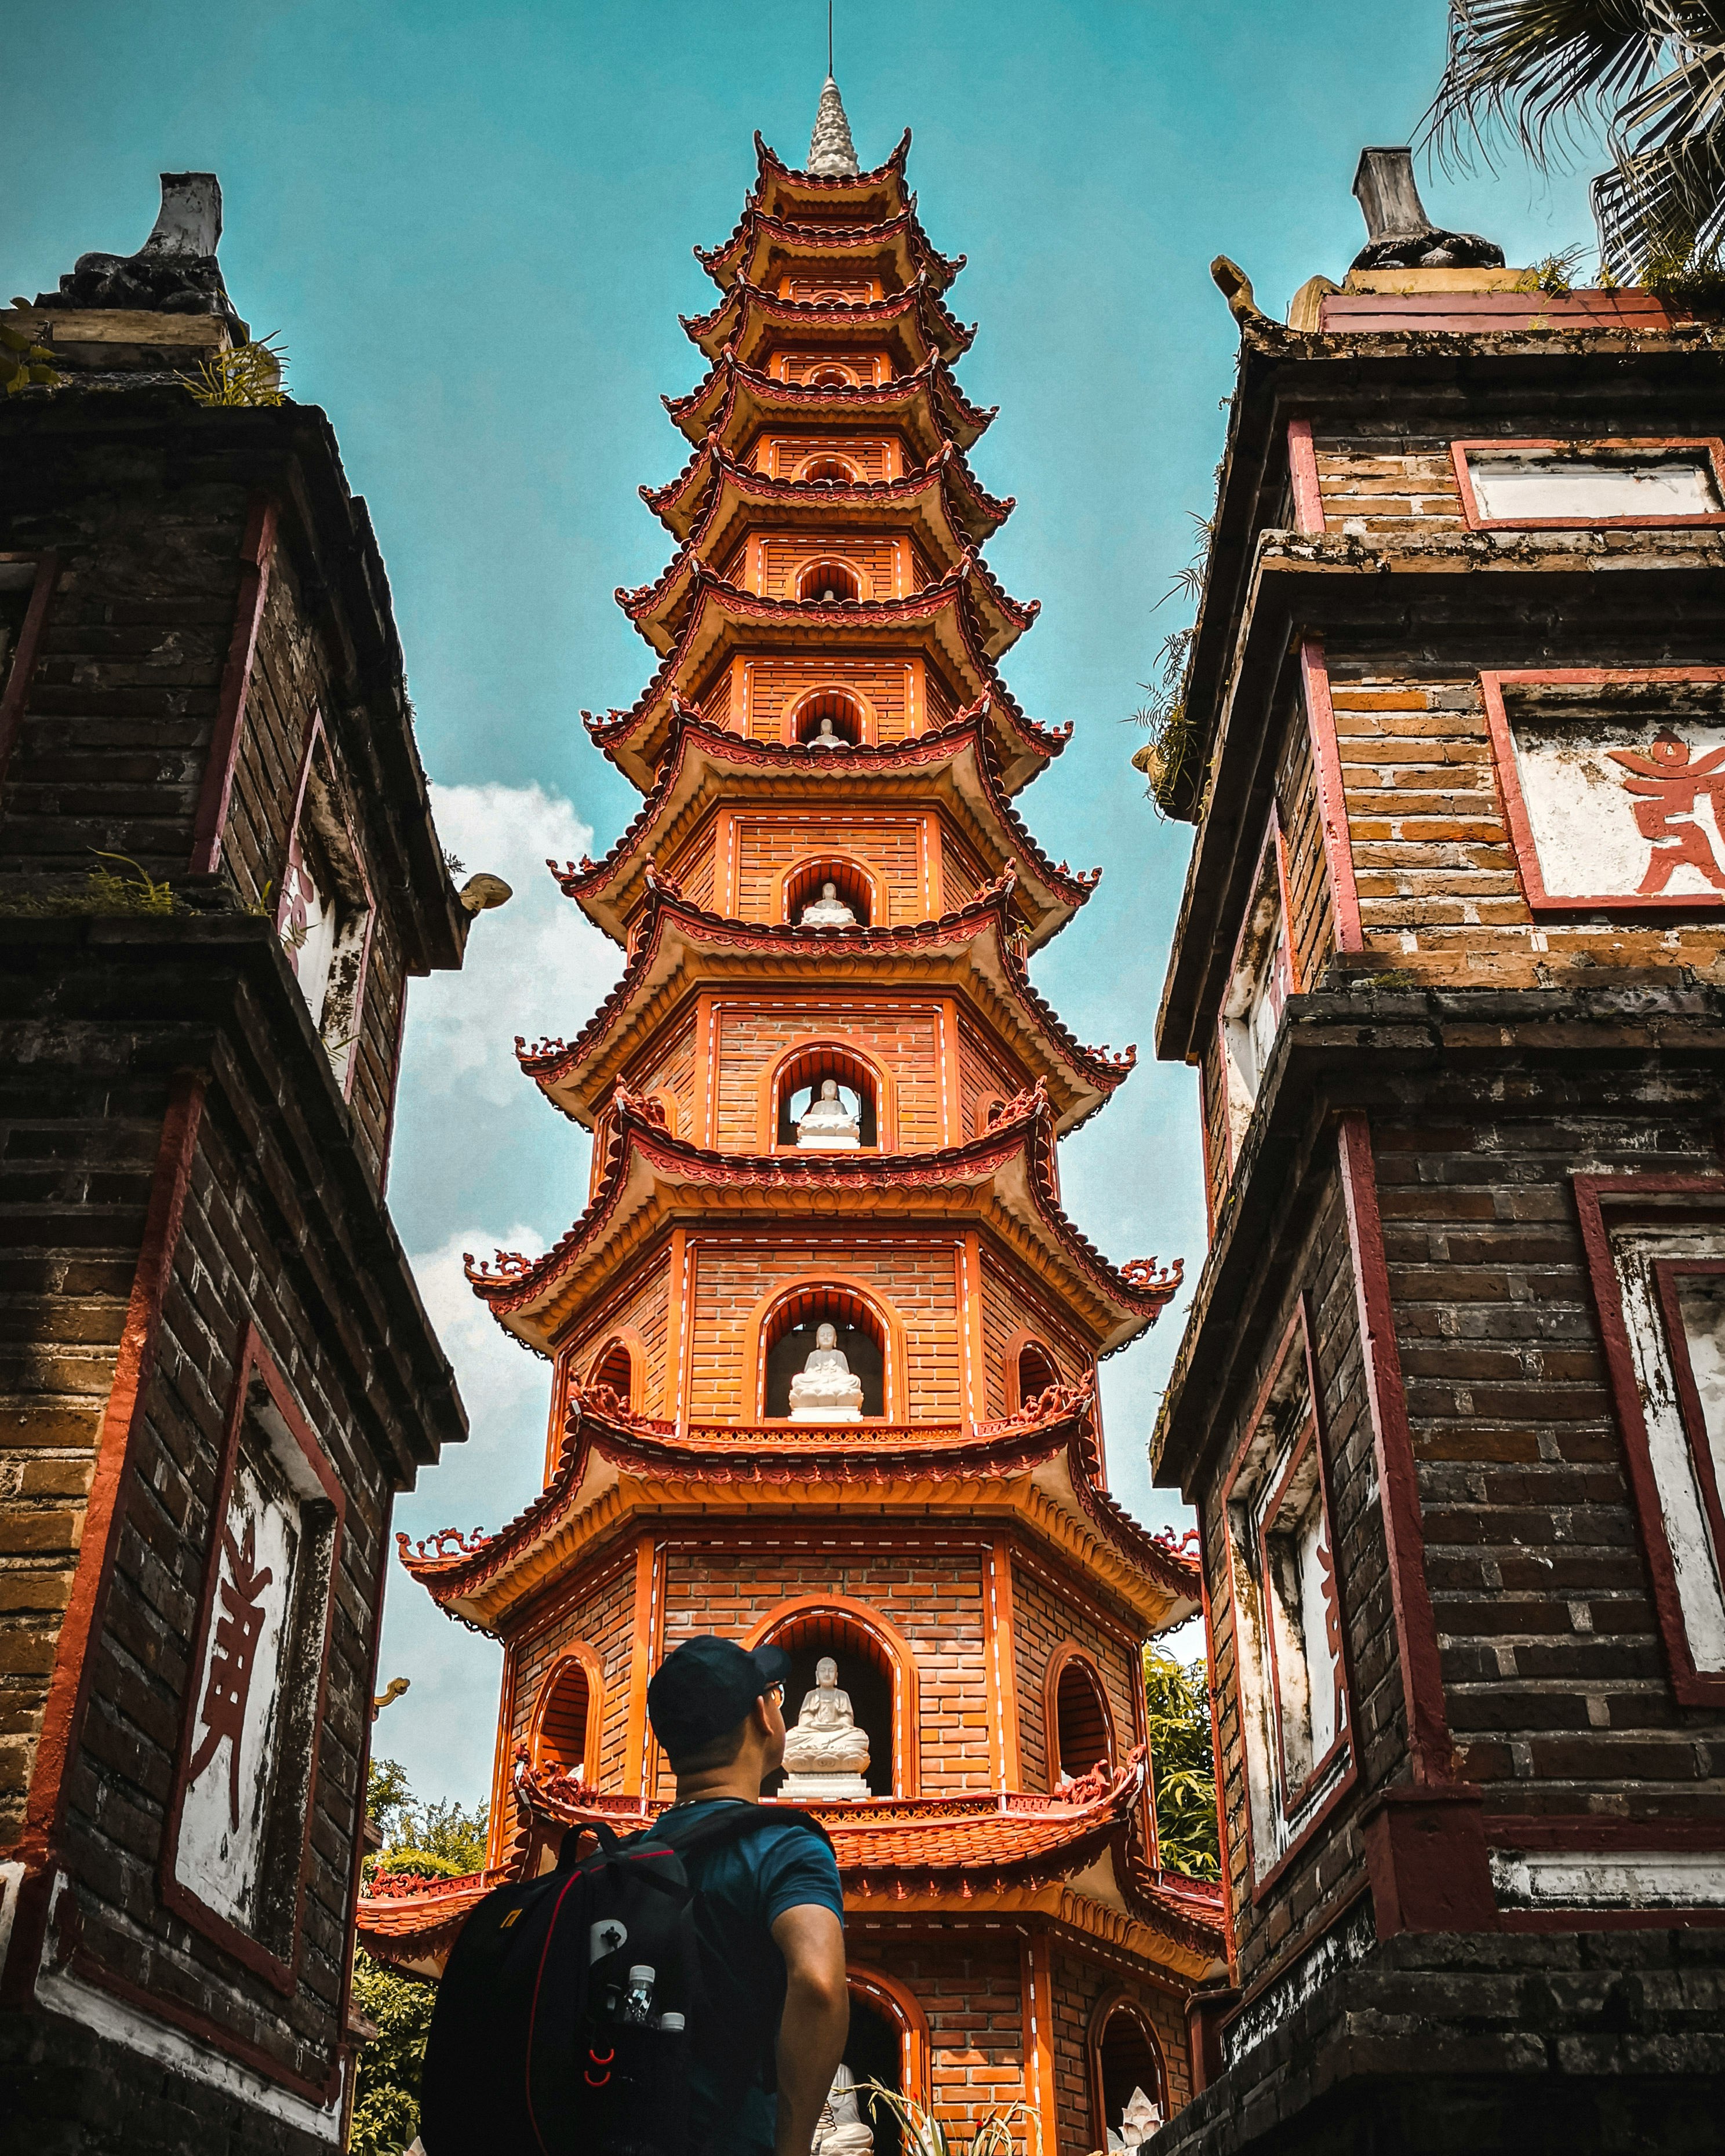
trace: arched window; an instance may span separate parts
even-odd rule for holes
[[[857,1120],[859,1146],[871,1148],[880,1143],[876,1074],[870,1065],[850,1051],[836,1045],[822,1043],[799,1048],[781,1067],[775,1078],[773,1109],[774,1144],[788,1147],[798,1145],[797,1125],[829,1079],[836,1083],[839,1100]]]
[[[812,1599],[767,1620],[746,1643],[752,1648],[768,1641],[787,1652],[793,1666],[785,1687],[784,1715],[788,1725],[795,1725],[804,1696],[815,1686],[817,1665],[829,1656],[837,1664],[838,1686],[850,1696],[855,1722],[870,1738],[870,1759],[866,1778],[872,1796],[915,1795],[918,1704],[914,1663],[907,1641],[865,1605],[836,1597]]]
[[[1037,1400],[1050,1386],[1060,1383],[1058,1369],[1049,1350],[1040,1342],[1031,1339],[1019,1347],[1015,1360],[1016,1408]]]
[[[889,2016],[869,1988],[852,1983],[850,1989],[850,2022],[842,2061],[858,2085],[874,2082],[903,2095],[904,2040],[896,2020]],[[874,2156],[900,2156],[902,2143],[896,2117],[884,2102],[863,2109],[862,2117],[872,2122]]]
[[[590,1734],[599,1727],[594,1677],[583,1656],[568,1654],[554,1665],[542,1689],[533,1715],[530,1748],[533,1767],[551,1769],[578,1778],[587,1777]]]
[[[1114,1762],[1112,1722],[1100,1676],[1088,1657],[1075,1648],[1059,1650],[1050,1667],[1054,1678],[1047,1701],[1050,1787],[1087,1775],[1100,1764],[1112,1771]]]
[[[863,596],[860,580],[855,568],[841,560],[823,559],[807,565],[798,575],[797,594],[799,600],[817,602],[856,601]]]
[[[1094,2145],[1106,2149],[1110,2133],[1122,2138],[1123,2114],[1140,2092],[1165,2122],[1168,2115],[1169,2098],[1166,2067],[1161,2046],[1144,2005],[1132,1994],[1117,1989],[1099,2001],[1089,2028],[1088,2042]]]
[[[1004,1098],[996,1092],[980,1096],[975,1104],[973,1112],[973,1132],[976,1137],[984,1136],[992,1127],[994,1118],[1005,1105]]]
[[[859,476],[855,468],[846,459],[830,453],[822,453],[807,461],[796,476],[802,481],[855,485]]]
[[[810,385],[829,388],[856,386],[856,378],[851,372],[836,362],[829,361],[823,363],[811,371],[806,379]]]
[[[631,1405],[634,1376],[634,1359],[628,1344],[619,1337],[608,1341],[590,1371],[589,1383],[608,1385],[624,1406]]]
[[[784,886],[784,919],[792,925],[800,925],[804,909],[822,897],[825,883],[834,885],[834,896],[850,909],[858,927],[871,925],[874,893],[872,879],[859,863],[843,856],[818,857],[798,865],[786,877]]]
[[[862,1416],[880,1419],[886,1414],[886,1334],[880,1317],[862,1296],[846,1288],[811,1286],[787,1296],[770,1312],[762,1338],[762,1413],[771,1420],[788,1417],[790,1379],[804,1367],[822,1323],[832,1323],[851,1372],[862,1381]]]
[[[805,745],[834,737],[852,747],[867,742],[869,729],[863,709],[856,698],[847,690],[829,687],[812,690],[796,702],[787,713],[786,739]]]

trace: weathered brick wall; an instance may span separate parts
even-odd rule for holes
[[[1339,532],[1345,523],[1363,524],[1368,534],[1388,534],[1414,523],[1430,529],[1465,528],[1465,518],[1450,449],[1450,436],[1398,430],[1380,439],[1315,435],[1314,441],[1326,529]],[[1496,433],[1499,429],[1482,424],[1479,433]]]
[[[1303,707],[1297,704],[1286,721],[1276,786],[1276,812],[1282,839],[1289,918],[1288,929],[1296,986],[1315,984],[1334,952],[1336,935],[1334,906],[1325,856],[1310,737]]]
[[[778,1282],[814,1273],[853,1278],[878,1292],[903,1319],[906,1337],[906,1393],[910,1414],[919,1419],[956,1419],[963,1411],[963,1363],[957,1332],[957,1267],[962,1263],[962,1247],[956,1238],[912,1233],[870,1235],[836,1229],[829,1234],[702,1235],[691,1240],[695,1255],[690,1410],[693,1418],[753,1420],[757,1402],[743,1396],[753,1343],[754,1308]]]
[[[1418,1120],[1374,1115],[1372,1139],[1426,1537],[1426,1570],[1440,1643],[1450,1729],[1467,1779],[1486,1785],[1487,1810],[1635,1817],[1725,1816],[1712,1761],[1725,1738],[1725,1714],[1675,1705],[1626,1479],[1625,1449],[1610,1394],[1569,1176],[1572,1172],[1690,1174],[1717,1172],[1717,1086],[1710,1080],[1667,1078],[1654,1116],[1611,1113],[1612,1079],[1583,1060],[1543,1075],[1540,1095],[1512,1113],[1459,1082],[1443,1088]]]
[[[1302,1291],[1310,1294],[1322,1438],[1331,1507],[1337,1589],[1345,1621],[1353,1687],[1351,1712],[1360,1767],[1355,1789],[1292,1855],[1280,1878],[1255,1905],[1248,1841],[1246,1773],[1240,1717],[1235,1621],[1221,1495],[1226,1468],[1219,1469],[1209,1488],[1200,1520],[1210,1611],[1221,1775],[1229,1832],[1229,1883],[1242,1984],[1248,1986],[1273,1965],[1280,1952],[1363,1876],[1363,1851],[1356,1820],[1366,1793],[1401,1776],[1406,1747],[1405,1714],[1362,1361],[1356,1296],[1338,1173],[1332,1163],[1323,1174],[1311,1224],[1287,1260],[1286,1285],[1251,1371],[1240,1373],[1237,1413],[1214,1450],[1218,1462],[1230,1462],[1246,1436],[1250,1409],[1270,1377],[1276,1353]]]
[[[841,1521],[811,1519],[792,1529],[752,1528],[685,1537],[665,1529],[661,1656],[685,1637],[708,1630],[740,1637],[785,1604],[809,1597],[842,1595],[877,1613],[909,1641],[922,1696],[916,1743],[923,1794],[942,1795],[989,1786],[990,1748],[986,1712],[983,1583],[988,1544],[980,1537],[920,1534],[890,1526],[847,1528]],[[661,1763],[660,1789],[668,1796],[672,1784]]]
[[[142,449],[121,470],[105,444],[68,454],[36,500],[14,485],[0,499],[0,548],[59,547],[63,572],[44,626],[25,713],[6,773],[0,832],[0,876],[46,870],[77,879],[96,865],[99,851],[126,856],[157,879],[186,870],[203,774],[234,619],[249,490],[228,477],[169,474],[166,447]]]
[[[893,1077],[896,1110],[896,1150],[906,1152],[931,1149],[957,1141],[950,1104],[942,1097],[942,1014],[941,1004],[897,997],[889,999],[804,990],[773,1004],[726,999],[716,1004],[713,1025],[714,1056],[708,1083],[717,1087],[716,1143],[722,1150],[747,1152],[770,1150],[778,1139],[774,1126],[762,1128],[763,1076],[801,1040],[821,1035],[849,1044]]]
[[[1045,1690],[1049,1663],[1055,1650],[1069,1640],[1085,1650],[1101,1676],[1112,1720],[1117,1765],[1138,1740],[1136,1691],[1142,1686],[1136,1650],[1111,1625],[1101,1619],[1091,1604],[1024,1548],[1015,1546],[1012,1556],[1014,1654],[1022,1777],[1027,1789],[1052,1789],[1059,1775],[1057,1748],[1046,1726]]]

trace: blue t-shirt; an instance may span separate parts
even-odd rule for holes
[[[796,1820],[773,1820],[769,1813],[761,1824],[710,1849],[690,1853],[685,1868],[697,1895],[697,1922],[708,1981],[720,2013],[706,2030],[693,2030],[690,2065],[691,2148],[710,2148],[713,2156],[772,2156],[775,2129],[775,2099],[765,2086],[760,2068],[769,2068],[787,1985],[784,1958],[771,1935],[771,1925],[788,1909],[806,1905],[825,1907],[843,1920],[842,1889],[834,1856],[824,1840]],[[752,2025],[764,2041],[758,2067],[738,2101],[736,2072],[739,2032]],[[675,1808],[662,1815],[656,1826],[693,1822],[737,1801],[721,1798]]]

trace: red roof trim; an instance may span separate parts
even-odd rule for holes
[[[942,450],[916,470],[893,480],[853,483],[778,478],[738,463],[714,434],[707,437],[671,483],[660,489],[638,488],[639,498],[666,523],[665,511],[701,478],[717,499],[716,479],[729,479],[742,495],[769,505],[888,506],[915,500],[936,487],[963,492],[981,513],[978,520],[998,531],[1015,507],[1014,497],[995,498],[980,485],[957,444],[948,437]],[[698,529],[684,543],[683,551],[699,547],[709,527],[713,512],[711,503]],[[675,559],[654,583],[639,588],[629,596],[634,599],[664,587],[676,566]],[[965,520],[953,515],[951,521],[963,531]]]
[[[855,952],[883,956],[900,950],[968,941],[992,927],[997,935],[1004,973],[1034,1024],[1072,1068],[1108,1092],[1122,1082],[1136,1064],[1135,1045],[1117,1055],[1108,1047],[1088,1047],[1079,1042],[1030,983],[1027,965],[1013,947],[1008,910],[1015,876],[1009,871],[965,906],[930,921],[896,927],[805,931],[795,925],[737,921],[698,906],[649,870],[649,900],[624,974],[571,1042],[551,1039],[531,1049],[518,1036],[516,1049],[521,1068],[542,1084],[565,1076],[582,1061],[631,1000],[657,953],[665,924],[669,920],[738,948],[780,951],[814,957]],[[828,1163],[846,1160],[843,1154],[818,1157]]]
[[[942,291],[948,288],[965,265],[967,257],[947,258],[932,246],[916,218],[913,204],[907,198],[902,208],[886,218],[851,224],[799,223],[774,215],[762,207],[757,197],[752,195],[731,235],[717,247],[708,250],[697,245],[691,250],[705,270],[724,289],[732,257],[747,251],[748,242],[762,233],[791,248],[804,246],[824,254],[880,249],[883,244],[901,236],[911,242],[911,250]]]
[[[783,382],[741,362],[729,347],[713,362],[702,382],[681,398],[661,398],[661,403],[680,428],[683,416],[704,401],[721,369],[733,377],[725,406],[708,432],[720,431],[737,387],[745,383],[769,402],[778,401],[789,405],[834,403],[863,413],[906,401],[927,386],[937,391],[966,424],[983,433],[998,414],[999,407],[980,408],[973,404],[959,387],[947,362],[935,354],[918,367],[884,384],[855,386],[801,384]]]
[[[724,341],[732,345],[741,336],[749,309],[790,329],[828,326],[839,321],[860,328],[881,327],[913,313],[933,355],[968,352],[977,334],[977,325],[962,326],[944,305],[924,271],[909,286],[876,302],[794,301],[768,293],[740,277],[728,287],[717,305],[704,316],[677,318],[691,341],[703,348],[718,336],[728,311],[740,317]]]

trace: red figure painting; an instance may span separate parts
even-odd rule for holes
[[[1725,872],[1707,830],[1694,819],[1697,807],[1703,794],[1712,801],[1716,814],[1725,824],[1725,747],[1695,758],[1689,745],[1665,731],[1645,750],[1613,749],[1607,755],[1631,774],[1621,783],[1633,797],[1637,829],[1654,844],[1651,861],[1638,891],[1641,896],[1662,893],[1679,866],[1693,866],[1713,888],[1725,890]]]
[[[256,1570],[255,1522],[249,1515],[245,1518],[243,1544],[236,1543],[232,1527],[223,1530],[223,1548],[229,1574],[219,1582],[221,1614],[218,1619],[206,1691],[200,1712],[203,1733],[187,1779],[195,1780],[211,1761],[224,1737],[231,1741],[228,1771],[231,1828],[239,1830],[240,1748],[247,1702],[264,1614],[262,1595],[273,1579],[272,1569]]]

